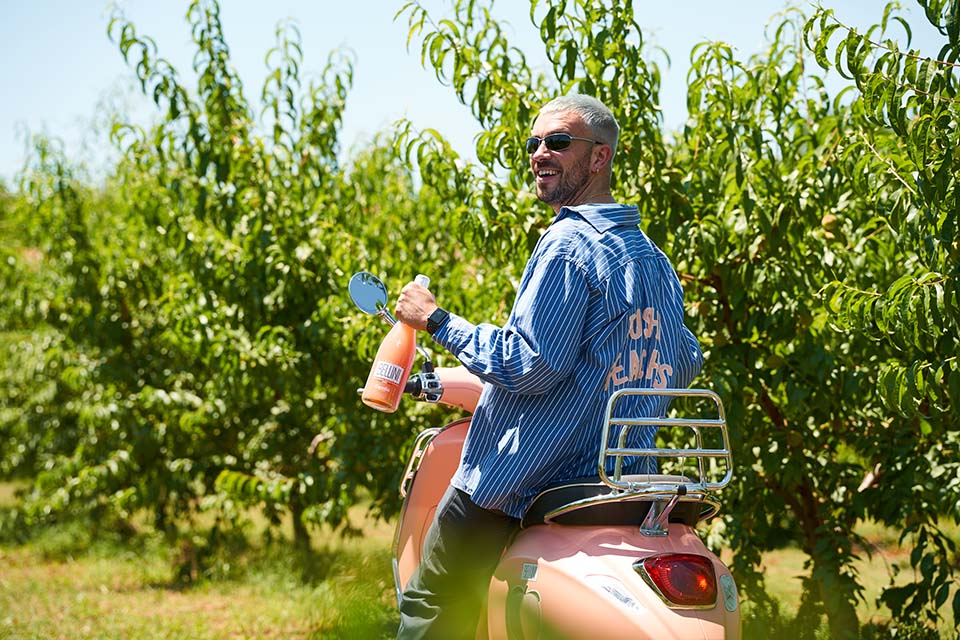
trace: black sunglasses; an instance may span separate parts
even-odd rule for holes
[[[595,144],[604,144],[596,140],[585,138],[572,136],[566,133],[553,133],[542,138],[538,137],[530,137],[525,140],[525,149],[527,153],[531,155],[536,152],[539,147],[541,142],[545,144],[547,149],[551,151],[560,151],[568,148],[573,140],[578,140],[591,142]]]

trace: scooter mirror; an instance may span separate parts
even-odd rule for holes
[[[366,271],[360,271],[351,277],[348,288],[350,296],[357,307],[367,314],[380,314],[386,305],[387,297],[386,287],[378,277]]]

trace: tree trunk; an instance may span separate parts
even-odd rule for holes
[[[808,482],[802,482],[797,486],[781,493],[788,497],[787,502],[801,526],[804,540],[803,548],[813,562],[812,574],[809,580],[814,584],[824,611],[827,615],[831,639],[843,640],[859,638],[859,622],[854,604],[856,596],[856,582],[843,572],[845,555],[836,550],[840,542],[824,531],[824,519],[820,511],[821,506],[813,489]],[[806,609],[810,613],[816,608],[808,605]]]
[[[859,620],[853,603],[848,598],[852,595],[848,593],[840,586],[845,579],[840,572],[841,567],[833,563],[833,567],[820,565],[817,569],[818,559],[814,556],[815,566],[814,570],[815,578],[818,584],[824,609],[827,615],[831,638],[841,640],[854,640],[859,638]]]
[[[292,519],[294,539],[294,546],[301,551],[310,551],[310,541],[309,532],[302,518],[304,507],[299,500],[293,499],[290,504]]]

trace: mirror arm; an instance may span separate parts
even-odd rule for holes
[[[377,315],[385,321],[391,326],[395,325],[398,322],[390,312],[388,308],[384,307],[380,307],[377,312]]]
[[[432,361],[429,353],[422,347],[418,343],[416,346],[416,350],[421,356],[424,360],[423,369],[426,370],[432,371],[433,369]]]

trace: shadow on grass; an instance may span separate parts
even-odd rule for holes
[[[832,640],[832,635],[825,616],[819,616],[815,619],[802,619],[801,614],[795,617],[784,614],[778,602],[770,599],[766,604],[759,606],[755,602],[749,612],[744,614],[742,625],[742,640],[767,640],[771,638],[789,638],[793,640]],[[860,627],[858,636],[859,640],[940,640],[942,636],[938,630],[919,621],[904,622],[887,621],[879,623],[869,622]]]

